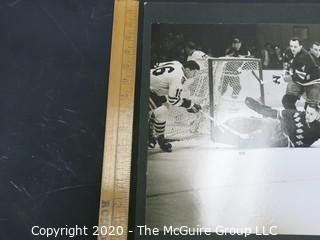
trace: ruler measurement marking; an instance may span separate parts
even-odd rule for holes
[[[112,206],[111,225],[116,226],[114,222],[115,214],[115,209],[116,197],[115,199],[116,194],[117,186],[116,188],[117,182],[117,168],[118,160],[117,162],[118,156],[118,147],[119,133],[119,129],[117,129],[118,131],[117,133],[116,146],[114,172],[114,177],[113,184],[114,182],[113,193],[113,201]],[[120,110],[121,108],[122,84],[119,84],[119,91],[120,95],[119,100],[118,121],[117,126],[119,126],[119,122],[121,118],[121,114]],[[125,58],[125,54],[124,56],[123,51],[125,45],[125,41],[122,42],[121,57],[121,62],[123,63]],[[125,18],[124,21],[124,26],[122,39],[123,38],[125,37],[126,27],[127,29]],[[123,73],[123,68],[121,68],[120,79],[121,81]],[[125,4],[124,8],[127,9],[127,1],[124,1]],[[124,17],[126,18],[126,13]]]
[[[105,141],[105,147],[101,193],[100,223],[106,225],[121,226],[125,229],[125,234],[121,236],[100,236],[99,239],[126,239],[127,235],[128,215],[130,184],[131,159],[133,118],[135,70],[138,18],[138,1],[130,0],[117,0],[115,4],[114,27],[113,32],[111,62],[108,99],[106,134]]]
[[[113,143],[113,141],[117,141],[118,134],[112,126],[116,124],[119,118],[119,113],[117,109],[120,103],[118,98],[116,98],[117,92],[115,91],[120,91],[120,87],[118,90],[116,84],[118,83],[113,80],[118,78],[118,73],[112,65],[120,60],[122,63],[122,59],[117,59],[119,56],[115,55],[113,50],[112,55],[112,63],[110,71],[110,76],[109,89],[111,90],[108,94],[107,122],[106,131],[105,154],[103,170],[102,189],[101,194],[103,199],[105,194],[105,198],[108,199],[108,218],[105,222],[108,227],[113,218],[113,209],[114,199],[111,198],[114,196],[114,188],[111,186],[114,185],[115,173],[115,164],[117,147]],[[122,31],[122,27],[120,21],[114,25],[113,35],[118,33]],[[115,4],[115,16],[122,15],[118,8],[119,8],[117,4]],[[118,48],[119,48],[118,43],[113,40],[112,45],[113,49]],[[102,236],[104,240],[107,236]],[[108,191],[112,189],[112,193]],[[122,54],[120,54],[121,58],[122,58]]]

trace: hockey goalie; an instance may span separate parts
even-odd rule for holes
[[[243,148],[262,147],[311,147],[316,141],[320,139],[320,111],[319,106],[314,107],[308,106],[305,111],[291,110],[287,109],[283,110],[277,110],[263,104],[253,98],[247,97],[245,101],[246,106],[250,109],[262,116],[261,118],[255,117],[246,118],[230,119],[223,124],[228,127],[216,126],[213,132],[216,134],[215,138],[219,141]]]

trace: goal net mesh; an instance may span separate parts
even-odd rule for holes
[[[206,60],[206,64],[201,64],[202,67],[195,78],[187,80],[182,93],[183,97],[191,99],[195,103],[202,105],[202,113],[188,113],[185,108],[170,106],[165,135],[167,139],[176,140],[183,140],[203,135],[210,135],[215,125],[225,123],[229,119],[243,116],[247,117],[254,114],[244,104],[245,97],[248,96],[263,100],[263,86],[258,79],[262,79],[261,63],[259,59],[245,58],[211,58]],[[214,121],[209,120],[208,116],[212,117]]]

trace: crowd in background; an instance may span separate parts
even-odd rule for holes
[[[274,45],[270,43],[266,43],[264,46],[264,48],[260,50],[261,55],[256,57],[262,58],[261,59],[262,61],[262,65],[264,69],[281,69],[283,66],[283,54],[281,49],[279,45]]]
[[[186,61],[188,56],[186,51],[186,47],[191,45],[193,47],[197,50],[201,50],[209,56],[212,57],[222,57],[227,55],[227,50],[229,50],[233,43],[233,39],[230,39],[229,48],[224,49],[224,54],[214,52],[212,47],[203,45],[196,39],[187,39],[182,33],[178,33],[168,32],[160,39],[154,39],[152,42],[152,51],[151,61],[152,65],[161,62],[171,61],[176,60],[182,62]],[[263,47],[259,47],[254,45],[250,45],[246,42],[242,42],[242,48],[246,49],[250,53],[250,57],[256,58],[260,58],[262,62],[263,69],[282,69],[283,59],[282,53],[283,51],[279,45],[271,43],[266,43]]]

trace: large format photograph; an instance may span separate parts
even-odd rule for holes
[[[319,221],[316,213],[320,212],[319,168],[320,126],[320,25],[280,24],[188,24],[153,24],[152,29],[148,132],[148,158],[146,224],[153,227],[173,226],[208,227],[214,230],[218,226],[229,228],[249,227],[258,231],[275,226],[278,234],[289,234],[320,235]]]

